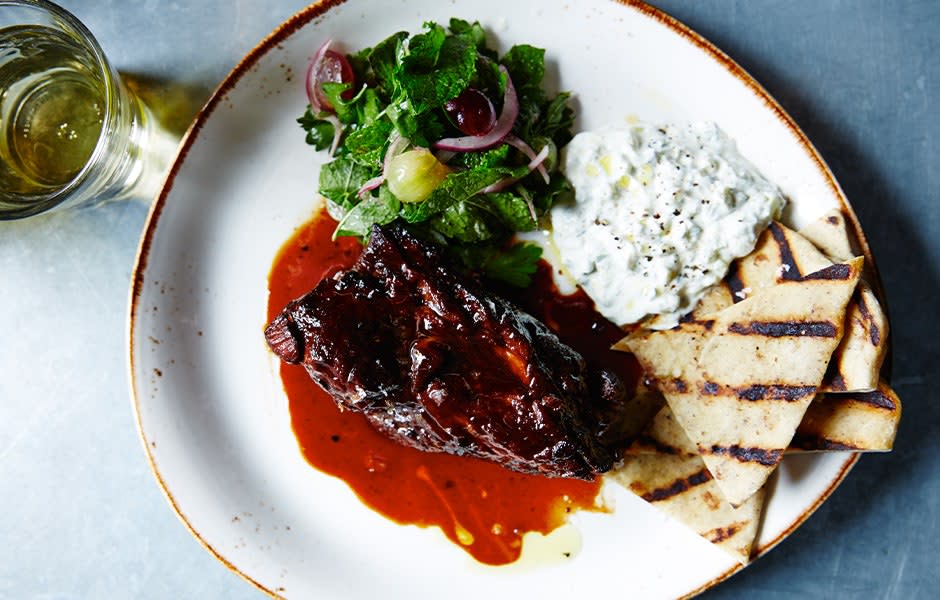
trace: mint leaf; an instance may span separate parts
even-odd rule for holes
[[[455,35],[462,35],[467,36],[471,39],[478,50],[486,51],[486,36],[485,31],[481,25],[477,22],[469,23],[468,21],[456,18],[450,18],[448,29]]]
[[[402,61],[403,66],[409,71],[430,71],[437,63],[443,45],[447,37],[446,31],[438,24],[427,21],[424,25],[426,32],[412,36],[408,44],[408,50]]]
[[[504,164],[508,156],[509,147],[506,143],[494,148],[483,151],[457,153],[448,164],[458,167],[462,167],[468,169],[483,169],[495,167]]]
[[[495,237],[499,231],[489,224],[484,211],[480,209],[478,205],[466,201],[455,203],[449,206],[431,220],[429,227],[446,237],[469,243],[477,243],[487,241]]]
[[[374,89],[366,87],[362,89],[355,99],[352,102],[358,112],[357,122],[360,127],[364,125],[370,125],[381,117],[384,111],[385,104],[379,97],[377,93]]]
[[[557,95],[540,109],[540,118],[531,129],[531,136],[543,136],[549,138],[560,148],[570,141],[574,118],[574,112],[568,103],[571,94],[564,92]]]
[[[502,224],[512,230],[519,231],[530,231],[536,229],[538,224],[533,218],[531,211],[524,198],[511,192],[501,192],[478,196],[476,200],[478,205],[499,219]]]
[[[504,168],[464,171],[449,174],[424,202],[404,204],[402,208],[402,216],[407,222],[412,223],[424,221],[442,212],[450,206],[463,201],[479,193],[482,189],[503,177],[513,173],[513,169]]]
[[[379,120],[362,128],[350,132],[345,139],[344,144],[350,158],[363,165],[377,167],[382,164],[386,145],[393,126],[388,120]]]
[[[407,32],[397,32],[376,45],[368,54],[367,61],[372,71],[377,89],[387,98],[394,95],[398,87],[397,77],[399,68],[398,63],[398,57],[402,49],[403,42],[408,38]]]
[[[399,80],[405,94],[417,112],[423,112],[429,109],[442,106],[446,101],[456,97],[467,88],[475,72],[477,52],[473,41],[465,36],[451,36],[444,39],[433,64],[427,65],[428,56],[424,55],[418,60],[410,53],[403,58],[402,64],[403,70]]]
[[[338,236],[357,236],[366,238],[370,235],[373,224],[384,225],[392,222],[397,218],[400,208],[400,202],[390,193],[383,193],[381,190],[378,197],[371,196],[364,200],[348,211],[338,225],[334,233],[334,238]]]
[[[477,56],[474,76],[473,76],[470,82],[470,86],[483,92],[490,98],[494,100],[501,100],[505,92],[505,77],[499,69],[499,63],[494,52],[491,57],[482,53]]]
[[[340,157],[324,165],[321,169],[319,177],[319,193],[343,208],[348,210],[358,203],[357,193],[364,183],[372,177],[373,171],[348,157]]]
[[[529,45],[514,45],[502,58],[500,62],[506,67],[509,72],[515,87],[519,90],[529,87],[540,87],[545,73],[544,62],[544,49],[537,48]]]

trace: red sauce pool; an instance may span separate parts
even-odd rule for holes
[[[576,510],[605,510],[598,504],[599,480],[593,482],[519,474],[482,460],[420,451],[393,443],[375,431],[361,414],[339,411],[331,398],[309,378],[302,366],[281,363],[280,372],[288,398],[292,425],[303,455],[314,468],[344,480],[365,504],[397,523],[439,527],[447,537],[483,564],[498,565],[514,562],[521,554],[523,533],[531,532],[548,533],[565,523],[568,514]],[[268,319],[272,319],[291,300],[309,291],[322,277],[353,264],[361,251],[361,243],[351,238],[330,239],[336,223],[323,212],[297,231],[278,253],[269,278]],[[561,296],[554,289],[547,266],[543,265],[526,297],[518,299],[528,311],[547,322],[564,341],[581,352],[589,361],[616,370],[630,382],[637,374],[631,356],[608,349],[623,333],[596,313],[585,295]]]

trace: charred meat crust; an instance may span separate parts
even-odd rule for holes
[[[340,408],[362,412],[376,429],[399,442],[423,450],[473,456],[495,461],[516,471],[588,479],[611,468],[614,454],[598,440],[597,421],[591,413],[589,386],[595,375],[588,373],[583,358],[557,338],[545,325],[501,298],[484,291],[481,285],[452,266],[437,247],[424,243],[402,227],[374,228],[370,242],[353,268],[321,281],[310,293],[290,303],[269,325],[264,333],[271,349],[287,362],[302,363],[312,378],[334,398]],[[607,380],[601,388],[616,394],[617,382]]]

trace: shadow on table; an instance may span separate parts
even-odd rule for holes
[[[151,110],[160,127],[170,134],[180,137],[185,133],[195,117],[212,93],[212,85],[184,83],[162,79],[143,73],[122,72],[121,76],[126,84]]]

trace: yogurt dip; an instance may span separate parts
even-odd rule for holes
[[[595,303],[597,310],[620,326],[647,320],[643,324],[654,329],[670,328],[701,299],[705,292],[724,277],[732,260],[750,253],[761,231],[778,218],[786,202],[782,192],[739,153],[734,142],[713,123],[694,123],[685,125],[637,125],[630,128],[580,133],[569,143],[562,157],[562,168],[575,189],[575,201],[556,203],[551,212],[553,239],[565,268]]]

